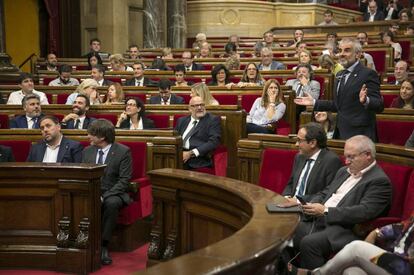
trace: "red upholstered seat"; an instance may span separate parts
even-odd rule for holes
[[[214,97],[219,103],[221,105],[237,105],[238,103],[238,97],[237,95],[221,94],[215,94]]]
[[[284,149],[268,148],[263,151],[262,155],[262,159],[258,185],[278,193],[282,193],[288,181],[293,165],[294,158],[297,153],[297,150]]]
[[[227,149],[224,145],[219,145],[213,153],[212,155],[213,163],[213,168],[204,167],[202,168],[194,169],[198,172],[206,173],[218,176],[223,176],[224,178],[227,174],[226,175],[227,169],[227,162],[228,154]]]
[[[106,119],[112,122],[113,125],[116,125],[117,119],[117,115],[115,114],[107,114],[97,113],[90,116],[93,117],[97,119]]]
[[[319,98],[323,98],[323,96],[325,92],[325,87],[324,78],[320,76],[316,75],[314,76],[314,80],[318,81],[320,85],[320,94]]]
[[[155,127],[158,128],[169,128],[169,115],[157,115],[151,114],[153,115],[146,115],[146,117],[154,121]]]
[[[402,220],[404,220],[410,217],[412,212],[414,211],[414,200],[412,196],[413,193],[414,195],[414,168],[410,175],[406,190],[404,204],[402,212]]]
[[[6,146],[11,147],[14,157],[17,162],[25,162],[28,156],[31,147],[31,143],[30,141],[22,140],[2,140],[1,142],[0,140],[0,144]]]
[[[410,56],[411,52],[411,43],[413,43],[409,40],[404,40],[406,41],[398,41],[398,42],[401,46],[402,52],[401,59],[403,60],[410,61],[412,57]]]
[[[8,129],[9,127],[9,116],[6,114],[0,114],[0,129]]]
[[[414,122],[407,121],[381,120],[377,119],[377,128],[379,141],[380,143],[400,145],[404,145],[407,139],[408,139],[414,128]]]
[[[59,93],[57,96],[57,104],[66,104],[67,99],[69,96],[69,94]]]
[[[178,120],[180,117],[187,116],[187,114],[177,114],[173,116],[173,128],[175,128]]]
[[[44,77],[43,80],[43,85],[49,85],[49,83],[55,79],[57,78],[55,77]]]
[[[53,95],[51,94],[46,93],[47,101],[48,99],[49,104],[53,104]]]
[[[241,106],[246,112],[250,112],[251,108],[253,104],[256,99],[257,98],[261,96],[258,94],[254,95],[250,95],[246,94],[241,96]]]
[[[290,134],[290,127],[291,129],[289,122],[288,122],[284,119],[282,119],[277,122],[276,134],[281,135],[286,135],[286,136]]]
[[[385,72],[386,64],[386,51],[384,50],[366,50],[366,53],[369,53],[373,58],[377,72],[379,73],[383,73]]]
[[[391,104],[394,99],[395,98],[399,96],[395,94],[382,94],[384,102],[384,108],[390,108]]]
[[[128,95],[127,93],[126,98],[138,98],[144,103],[146,103],[146,94],[144,93],[132,93],[128,92]]]

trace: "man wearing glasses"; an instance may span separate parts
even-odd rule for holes
[[[221,135],[221,131],[220,118],[206,112],[205,104],[201,97],[196,96],[191,99],[189,106],[190,115],[178,119],[175,129],[180,133],[183,139],[183,153],[184,169],[194,169],[204,167],[212,167],[212,161],[209,154],[213,152],[220,143]]]
[[[311,270],[321,266],[328,260],[330,255],[339,251],[347,244],[359,238],[353,231],[354,225],[366,222],[387,214],[391,204],[392,190],[390,181],[384,172],[377,164],[375,158],[376,152],[374,143],[367,136],[357,135],[345,141],[344,154],[346,167],[339,169],[333,181],[323,190],[302,205],[304,215],[296,230],[293,240],[294,248],[300,251],[300,266]]]

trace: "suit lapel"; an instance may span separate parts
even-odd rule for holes
[[[108,164],[114,157],[116,153],[116,145],[114,142],[111,146],[110,150],[109,151],[105,160],[104,164]]]
[[[360,69],[361,64],[358,64],[350,74],[347,81],[344,86],[344,91],[350,90],[349,89],[350,86],[351,88],[358,77]]]
[[[83,122],[82,129],[87,129],[89,125],[89,117],[85,117],[84,124]]]
[[[65,154],[65,153],[69,148],[69,146],[65,138],[63,137],[62,136],[61,144],[60,144],[57,158],[57,162],[62,162],[63,158],[63,157]]]
[[[312,168],[308,177],[307,182],[308,183],[312,182],[313,176],[314,178],[319,171],[319,166],[321,165],[321,161],[325,153],[325,149],[321,149],[321,151],[318,156],[318,157],[315,162],[315,163]],[[307,188],[306,188],[307,190],[309,189]]]
[[[292,190],[293,194],[295,194],[297,186],[298,186],[300,178],[301,173],[304,167],[306,162],[306,158],[305,157],[301,155],[298,159],[297,166],[297,168],[295,172],[295,178],[294,185]]]

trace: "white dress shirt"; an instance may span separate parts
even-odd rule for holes
[[[7,103],[8,104],[21,105],[22,103],[23,98],[27,95],[21,90],[18,91],[12,92],[9,96]],[[34,94],[38,95],[40,98],[40,104],[43,105],[49,104],[48,100],[45,94],[45,93],[37,91],[33,89],[32,92]]]
[[[306,192],[307,185],[307,181],[312,170],[321,151],[320,148],[317,152],[312,155],[309,159],[310,159],[314,160],[309,164],[310,166],[307,177],[306,182],[306,184],[304,188],[303,193],[304,195]],[[305,173],[306,169],[306,164],[303,168],[299,178],[298,183],[296,187],[295,196],[298,194],[300,186],[300,182],[301,183]]]
[[[110,149],[112,145],[113,144],[108,144],[107,146],[101,149],[101,148],[98,149],[96,157],[96,164],[98,164],[99,156],[99,151],[102,150],[104,154],[103,155],[103,163],[105,163],[107,157]]]
[[[52,146],[46,143],[46,149],[43,160],[44,163],[56,163],[60,147],[60,145],[62,140],[62,136],[61,135],[59,142],[56,146]]]

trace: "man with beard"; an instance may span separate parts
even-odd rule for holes
[[[220,143],[221,135],[221,131],[220,118],[211,114],[206,112],[205,104],[202,98],[197,95],[190,100],[189,107],[190,115],[178,119],[176,129],[179,132],[183,139],[183,153],[184,169],[194,169],[204,167],[211,167],[212,163],[210,155],[217,147]]]
[[[339,62],[345,69],[337,74],[334,85],[333,94],[333,100],[316,100],[309,94],[295,99],[294,102],[299,105],[308,106],[313,106],[314,111],[328,111],[337,112],[337,118],[336,127],[334,133],[334,138],[339,139],[347,139],[356,135],[364,135],[370,137],[373,141],[377,141],[376,118],[376,113],[382,112],[384,108],[383,101],[380,91],[380,85],[378,76],[376,72],[362,65],[357,58],[362,51],[361,45],[357,40],[350,38],[343,38],[339,45]]]
[[[28,162],[61,163],[79,163],[81,162],[83,146],[79,142],[68,139],[63,136],[61,132],[61,128],[59,121],[56,117],[47,115],[40,120],[40,127],[43,139],[38,143],[32,146],[27,160]]]
[[[90,123],[96,119],[86,116],[86,112],[89,110],[90,104],[89,98],[86,95],[82,94],[78,94],[72,106],[73,112],[65,116],[62,120],[62,128],[67,129],[87,129]]]
[[[71,78],[72,68],[71,66],[64,64],[60,66],[58,70],[60,76],[49,83],[49,86],[77,86],[79,85],[79,81],[75,78]]]
[[[46,61],[46,69],[49,71],[57,71],[57,58],[55,54],[51,53],[50,52],[47,56]]]
[[[22,103],[23,108],[26,114],[15,117],[10,123],[10,128],[18,128],[39,129],[39,120],[43,115],[41,114],[40,97],[35,94],[29,94],[23,98]]]

